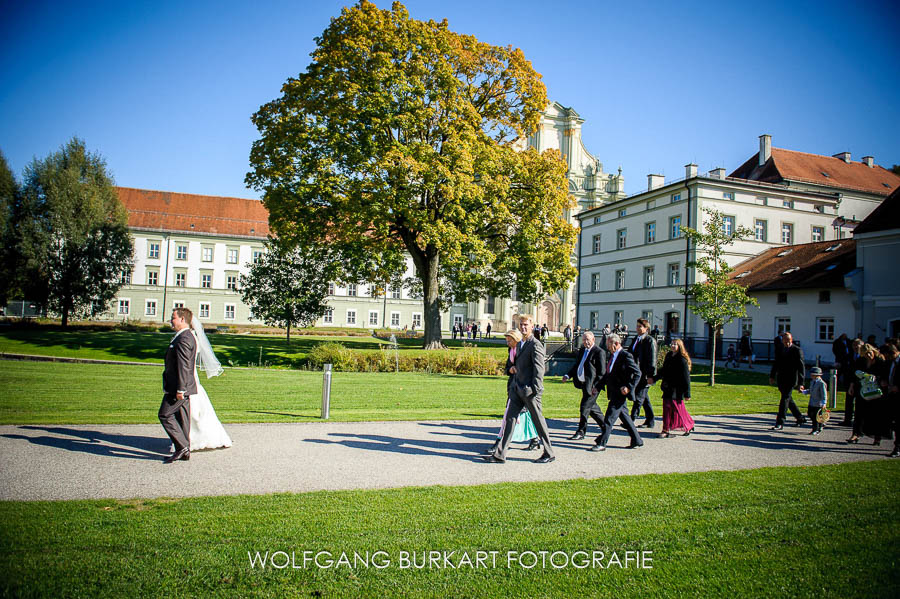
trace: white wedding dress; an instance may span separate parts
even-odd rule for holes
[[[232,441],[217,416],[206,391],[200,383],[198,372],[198,368],[194,368],[194,376],[197,392],[189,397],[190,424],[189,438],[191,451],[232,447]],[[208,376],[218,376],[223,370],[215,356],[203,330],[192,323],[193,333],[198,342],[198,352],[200,368],[204,368]],[[174,452],[174,444],[169,450]]]

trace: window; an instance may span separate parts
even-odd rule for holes
[[[495,296],[488,296],[485,301],[485,313],[494,315],[495,311]]]
[[[746,333],[752,337],[752,318],[742,318],[740,321],[740,325],[741,335],[743,336],[744,333]]]
[[[463,316],[459,314],[454,314],[453,317],[453,322],[456,326],[457,325],[461,324],[463,321]]]
[[[378,326],[378,311],[369,310],[368,315],[368,324],[371,326]]]
[[[160,242],[148,242],[148,258],[153,259],[158,259],[160,252]]]
[[[145,306],[145,316],[155,316],[157,311],[157,301],[154,299],[147,299]]]
[[[655,206],[655,200],[650,200],[646,202],[646,210],[652,210]]]
[[[820,214],[824,214],[826,209],[826,205],[815,205],[814,207],[815,211],[819,212]]]
[[[784,199],[783,202],[783,207],[792,209],[794,208],[794,204],[793,200]]]
[[[226,285],[227,289],[231,291],[237,291],[237,283],[238,279],[237,275],[228,275]]]
[[[594,224],[599,224],[602,222],[602,218],[599,216],[598,216],[594,218]]]
[[[353,297],[357,296],[357,285],[352,283],[347,285],[347,295]]]
[[[655,242],[656,234],[656,222],[651,222],[645,224],[645,243],[649,244]]]
[[[734,200],[735,196],[734,192],[723,192],[723,199],[730,200]]]
[[[644,274],[643,278],[644,288],[652,288],[654,285],[654,275],[655,267],[651,266],[643,268]]]
[[[625,217],[627,212],[626,209],[623,208],[618,211],[618,215],[620,218]]]
[[[675,239],[681,237],[681,215],[669,218],[670,230],[670,239]]]
[[[596,292],[600,291],[600,273],[591,273],[591,291]]]
[[[129,271],[121,271],[119,279],[120,283],[124,285],[130,285],[132,280],[132,273]]]
[[[202,262],[212,262],[214,254],[214,248],[211,246],[204,246],[202,249]]]
[[[677,194],[673,194],[671,197],[671,203],[675,203],[681,201],[681,194],[679,193]]]
[[[210,303],[202,302],[199,305],[199,318],[209,318],[210,310]]]
[[[346,310],[346,324],[351,325],[356,325],[356,310]]]
[[[400,325],[400,313],[398,312],[391,312],[390,319],[390,326],[395,327],[399,327]]]
[[[619,229],[617,232],[617,248],[622,249],[626,248],[627,240],[627,229]]]
[[[726,235],[732,235],[735,231],[735,216],[723,216],[723,233]]]
[[[175,272],[175,287],[186,287],[186,273],[182,272]]]
[[[618,290],[624,289],[625,285],[625,269],[621,270],[617,270],[615,278],[615,289]]]
[[[212,288],[212,274],[201,274],[201,287],[207,289]]]
[[[233,320],[235,317],[235,304],[225,304],[224,309],[224,318],[227,320]]]
[[[791,317],[776,317],[776,335],[791,331]]]
[[[188,245],[176,245],[176,260],[182,261],[187,260],[188,252]]]
[[[589,329],[594,330],[598,329],[598,324],[599,316],[598,312],[592,311],[590,314],[590,324]]]
[[[834,317],[821,317],[816,319],[817,342],[834,341]]]
[[[401,299],[401,287],[399,286],[395,286],[391,288],[391,298],[394,299]]]
[[[671,286],[675,286],[680,285],[680,263],[673,263],[668,265],[668,284]]]
[[[334,323],[333,322],[333,308],[328,307],[325,311],[323,315],[323,323],[328,324]]]
[[[781,239],[782,243],[787,244],[791,244],[793,241],[793,225],[790,223],[782,223],[782,232]]]
[[[130,308],[130,299],[119,299],[118,306],[118,315],[128,315]]]
[[[812,226],[812,242],[820,242],[824,240],[824,227],[820,226]]]
[[[413,313],[412,318],[412,324],[413,328],[421,328],[422,326],[422,315],[419,313]]]
[[[184,302],[182,301],[173,301],[173,310],[179,308],[183,308],[184,306]]]
[[[754,219],[754,234],[755,240],[765,242],[767,241],[767,221],[762,219]]]
[[[238,264],[238,248],[228,248],[226,256],[227,260],[227,263],[232,264]]]
[[[262,250],[253,250],[252,255],[252,260],[253,264],[257,264],[258,263],[262,260],[263,252]]]
[[[624,312],[622,311],[615,311],[614,314],[614,323],[612,324],[619,324],[620,326],[625,323],[624,322]]]
[[[830,303],[830,290],[820,290],[819,295],[818,302],[821,303],[826,303],[824,304]]]
[[[154,286],[158,285],[159,275],[159,271],[147,271],[147,285]]]
[[[335,285],[333,282],[328,284],[328,295],[335,295]]]
[[[777,295],[777,303],[780,304],[787,304],[788,302],[787,297],[787,293],[785,292],[778,292]]]
[[[593,235],[593,253],[598,255],[601,251],[601,235]]]

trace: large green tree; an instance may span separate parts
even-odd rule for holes
[[[535,131],[548,99],[541,79],[519,49],[488,45],[471,36],[450,32],[447,22],[412,20],[404,6],[396,2],[389,11],[364,1],[343,11],[320,36],[306,71],[284,83],[281,97],[261,107],[252,119],[262,135],[252,146],[247,184],[263,192],[272,227],[283,241],[325,241],[338,251],[349,273],[359,279],[382,280],[370,268],[401,263],[405,252],[412,258],[423,295],[425,348],[441,347],[440,310],[445,301],[469,301],[489,295],[509,296],[515,288],[521,301],[533,301],[572,282],[576,273],[571,261],[577,232],[563,216],[572,206],[564,163],[557,152],[538,153],[526,147],[527,136]]]
[[[5,306],[9,298],[16,296],[17,279],[15,238],[13,234],[15,229],[13,225],[14,221],[13,214],[20,197],[20,189],[15,177],[7,162],[4,154],[0,151],[0,306]]]
[[[33,259],[37,260],[37,282],[43,290],[34,291],[48,310],[61,316],[63,326],[67,325],[70,317],[93,316],[105,311],[121,285],[120,274],[133,268],[133,244],[127,228],[127,217],[104,161],[99,154],[88,152],[82,140],[74,138],[43,160],[36,159],[26,168],[18,226],[21,246],[28,246]]]
[[[327,308],[328,284],[337,278],[339,271],[335,258],[328,248],[320,246],[288,247],[270,239],[266,244],[266,250],[256,263],[251,265],[249,273],[241,276],[241,291],[243,301],[252,307],[253,315],[270,325],[285,327],[289,344],[291,327],[309,325],[324,314]]]
[[[686,291],[692,298],[690,309],[708,323],[712,331],[712,339],[710,385],[715,386],[716,346],[716,339],[723,326],[731,322],[736,318],[746,316],[746,305],[759,306],[757,299],[748,296],[744,287],[729,281],[730,268],[725,259],[726,248],[735,242],[753,236],[753,231],[745,227],[726,226],[725,216],[720,212],[709,209],[703,209],[707,215],[702,232],[688,227],[681,228],[685,235],[695,246],[698,256],[695,260],[688,263],[704,276],[704,281],[690,285]]]

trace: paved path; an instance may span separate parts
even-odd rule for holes
[[[231,449],[195,452],[189,462],[163,465],[169,442],[159,425],[38,425],[0,426],[0,500],[22,500],[199,496],[433,485],[467,485],[519,481],[540,481],[660,473],[828,464],[865,460],[883,460],[890,449],[888,440],[873,448],[870,439],[859,445],[844,444],[850,430],[833,426],[817,437],[809,436],[809,427],[769,431],[774,415],[698,416],[696,432],[687,438],[658,439],[659,426],[645,437],[645,447],[627,451],[628,436],[618,427],[605,453],[587,452],[597,429],[592,423],[588,440],[565,441],[575,428],[574,421],[550,420],[557,461],[544,465],[530,463],[538,452],[526,452],[523,444],[514,444],[504,465],[483,463],[477,456],[493,442],[497,421],[391,422],[279,424],[234,424],[226,426],[235,443]]]

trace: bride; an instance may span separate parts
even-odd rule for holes
[[[208,395],[206,391],[200,383],[196,367],[193,375],[197,388],[197,393],[189,397],[190,421],[190,451],[232,447],[232,441],[217,417]],[[191,328],[197,341],[197,357],[200,367],[205,370],[208,378],[220,375],[224,370],[213,351],[202,326],[197,318],[193,318],[191,322]]]

